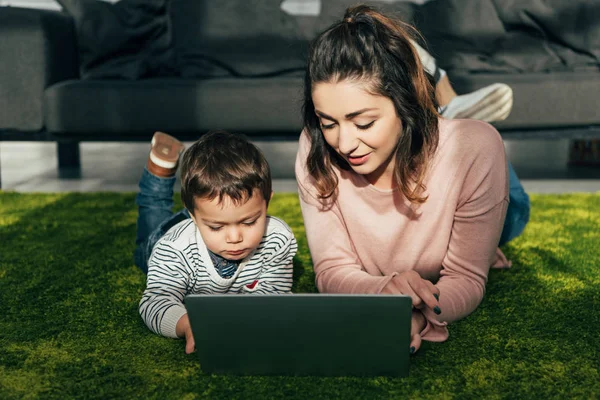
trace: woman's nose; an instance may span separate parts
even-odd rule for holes
[[[351,127],[345,126],[340,126],[339,130],[338,147],[340,153],[345,154],[351,154],[358,146],[358,139],[354,131]]]

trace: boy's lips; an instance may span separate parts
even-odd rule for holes
[[[244,248],[243,250],[229,251],[227,251],[227,254],[234,256],[237,256],[242,254],[246,251]]]

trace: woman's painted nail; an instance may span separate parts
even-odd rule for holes
[[[433,294],[433,295],[438,302],[439,300],[439,295],[437,294]]]
[[[410,354],[414,354],[416,350],[414,346],[411,346],[410,349]]]
[[[436,305],[433,309],[434,312],[438,315],[442,314],[441,313],[441,309],[437,306]]]

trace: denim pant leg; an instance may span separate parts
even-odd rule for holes
[[[134,255],[135,264],[146,274],[148,268],[147,264],[153,248],[156,243],[172,226],[185,219],[189,218],[189,213],[185,209],[173,215],[173,189],[176,178],[175,176],[167,178],[159,177],[152,175],[145,167],[139,182],[140,190],[136,198],[136,203],[138,207],[137,233],[136,240],[136,247]]]
[[[529,219],[530,211],[530,202],[529,197],[523,188],[510,162],[508,162],[509,180],[509,196],[510,200],[499,244],[500,246],[508,242],[518,236],[522,233]]]

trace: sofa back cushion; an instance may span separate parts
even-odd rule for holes
[[[439,66],[447,70],[452,77],[454,71],[461,74],[475,72],[514,73],[572,71],[598,71],[600,64],[600,7],[597,0],[433,0],[422,5],[416,23],[428,41],[430,50],[437,60]]]
[[[346,11],[349,7],[364,3],[383,13],[397,18],[406,23],[413,24],[414,15],[418,9],[418,5],[409,1],[396,0],[392,2],[379,0],[367,1],[363,2],[359,1],[339,0],[323,0],[321,3],[321,11],[311,36],[315,37],[333,24],[342,20]]]
[[[308,43],[302,36],[294,18],[281,10],[281,0],[257,0],[251,1],[229,0],[171,0],[170,12],[174,38],[174,46],[178,69],[183,77],[248,76],[266,76],[304,70],[305,56]]]
[[[58,0],[66,12],[74,18],[80,62],[81,76],[85,79],[112,78],[137,79],[154,76],[166,76],[174,74],[174,61],[171,45],[171,35],[167,4],[168,0],[123,0],[113,3],[97,0]]]

